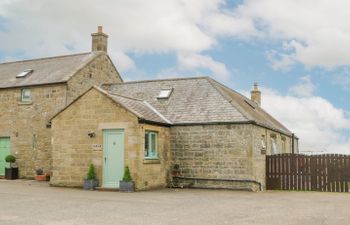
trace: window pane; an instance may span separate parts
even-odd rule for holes
[[[157,157],[157,133],[155,132],[146,131],[145,134],[145,157],[153,158]]]
[[[149,133],[147,132],[145,132],[145,154],[144,152],[145,156],[145,157],[149,157],[149,152],[148,154],[149,148]]]
[[[156,155],[156,135],[157,134],[153,133],[151,135],[151,147],[150,145],[151,150],[150,155],[153,157],[157,156]]]
[[[276,144],[276,140],[273,138],[271,140],[272,146],[271,144],[272,149],[270,150],[272,150],[272,154],[278,154],[278,152]]]
[[[22,89],[21,92],[21,100],[24,101],[30,101],[31,99],[31,90],[29,89]]]

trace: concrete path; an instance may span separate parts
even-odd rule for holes
[[[230,224],[245,225],[249,224],[266,225],[350,225],[350,194],[309,192],[278,192],[280,191],[258,193],[233,191],[178,189],[166,189],[153,191],[130,193],[87,191],[78,189],[60,188],[49,187],[47,183],[41,183],[33,181],[23,180],[12,181],[0,180],[0,225],[131,225],[183,225]]]

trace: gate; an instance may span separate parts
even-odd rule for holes
[[[269,190],[295,190],[312,191],[335,192],[349,192],[350,184],[350,156],[348,155],[333,154],[317,155],[285,154],[274,155],[266,156],[266,188]]]

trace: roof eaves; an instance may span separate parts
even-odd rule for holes
[[[33,87],[46,86],[55,85],[64,84],[68,82],[66,81],[59,81],[61,82],[48,83],[34,84],[18,85],[12,86],[0,87],[0,89],[11,89],[15,88],[28,87]]]

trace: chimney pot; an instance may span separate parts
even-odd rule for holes
[[[103,33],[103,27],[102,26],[98,26],[98,33]]]

